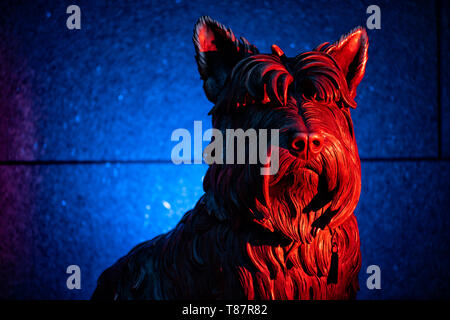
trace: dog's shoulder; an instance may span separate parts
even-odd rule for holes
[[[93,294],[91,299],[96,300],[122,300],[146,298],[158,298],[156,297],[143,297],[143,293],[141,289],[144,283],[149,280],[149,274],[154,268],[155,263],[154,259],[156,247],[164,235],[161,235],[153,239],[142,243],[133,248],[127,255],[121,258],[110,267],[103,271],[97,282],[97,286]]]

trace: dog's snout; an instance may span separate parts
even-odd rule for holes
[[[324,143],[324,137],[320,134],[315,132],[311,133],[305,133],[297,133],[293,136],[291,144],[291,148],[293,152],[299,157],[305,160],[311,159],[313,157],[321,151],[323,147]]]

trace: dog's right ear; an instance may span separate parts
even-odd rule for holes
[[[236,39],[231,29],[224,26],[218,22],[207,16],[202,16],[197,22],[195,26],[193,40],[196,52],[196,60],[201,78],[204,82],[203,87],[207,97],[211,102],[216,103],[219,95],[223,89],[227,78],[236,64],[245,57],[250,55],[259,53],[258,49],[252,45],[244,38]]]

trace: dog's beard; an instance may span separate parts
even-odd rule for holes
[[[313,211],[306,213],[305,210],[308,206],[318,194],[320,173],[320,168],[309,168],[305,167],[305,162],[298,159],[293,156],[285,149],[280,149],[279,160],[280,167],[276,175],[271,176],[267,176],[263,179],[264,189],[263,187],[266,207],[262,210],[267,222],[271,224],[270,228],[280,232],[291,240],[309,243],[311,240],[310,229],[313,222],[316,218],[317,213]]]
[[[301,160],[293,156],[285,149],[280,148],[279,157],[279,170],[276,175],[263,177],[263,189],[264,205],[257,201],[257,207],[264,217],[262,224],[272,230],[278,231],[289,239],[303,243],[310,243],[316,235],[319,230],[337,226],[352,214],[359,198],[360,186],[360,174],[359,159],[353,158],[351,154],[341,149],[339,144],[327,148],[315,159],[307,161]]]
[[[293,156],[287,149],[279,148],[279,171],[274,175],[261,175],[261,165],[211,165],[204,180],[204,188],[207,193],[208,210],[220,220],[229,220],[235,225],[240,225],[242,220],[250,214],[251,221],[262,226],[267,230],[279,233],[285,237],[297,242],[310,243],[320,230],[324,230],[328,227],[333,228],[343,223],[353,212],[359,199],[360,187],[360,166],[356,146],[346,146],[334,137],[327,137],[329,142],[317,157],[311,160],[305,161]]]

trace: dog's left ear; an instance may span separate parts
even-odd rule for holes
[[[258,49],[252,45],[244,38],[236,39],[231,29],[227,28],[218,22],[207,16],[199,18],[195,26],[193,40],[196,52],[196,58],[199,72],[204,83],[203,87],[207,97],[211,102],[216,103],[219,96],[224,87],[226,79],[236,64],[246,56],[259,53]]]
[[[347,34],[341,37],[341,39],[332,45],[328,46],[325,44],[320,46],[319,51],[323,51],[333,56],[339,66],[343,72],[346,78],[349,91],[352,98],[355,98],[356,94],[356,89],[363,77],[365,72],[365,69],[368,58],[368,48],[369,44],[366,29],[359,27]]]

